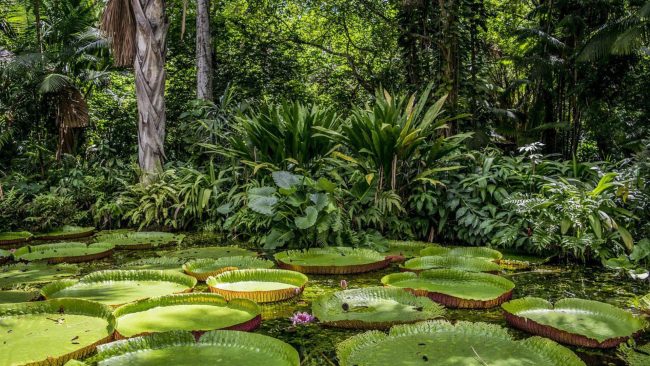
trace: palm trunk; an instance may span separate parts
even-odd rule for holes
[[[197,98],[205,100],[213,100],[212,83],[212,53],[210,27],[210,0],[198,0],[197,9],[196,30],[197,34],[196,39],[197,77]]]
[[[165,125],[166,121],[164,95],[166,74],[164,66],[165,62],[166,38],[168,24],[165,14],[165,0],[131,0],[136,24],[136,50],[134,64],[137,104],[139,113],[138,130],[139,163],[143,173],[142,181],[146,183],[150,182],[154,175],[162,170],[164,154]]]

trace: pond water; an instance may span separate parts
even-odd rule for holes
[[[349,289],[380,285],[381,276],[398,271],[395,265],[384,270],[356,275],[331,275],[325,276],[309,275],[310,280],[303,294],[300,298],[285,302],[263,305],[263,322],[257,332],[277,338],[289,343],[300,352],[302,365],[337,365],[334,345],[361,331],[344,330],[324,327],[317,324],[300,325],[293,327],[289,318],[297,311],[311,312],[311,302],[319,295],[340,290],[340,280],[347,280]],[[634,299],[650,292],[650,282],[630,280],[625,274],[607,270],[601,267],[591,267],[572,264],[556,264],[539,266],[523,271],[508,271],[504,275],[516,284],[514,298],[529,296],[541,297],[553,302],[564,297],[575,297],[606,302],[617,306],[634,310],[631,306]],[[113,258],[82,264],[83,274],[102,269],[118,268],[123,264],[136,259],[156,256],[155,251],[116,251]],[[446,318],[450,320],[483,321],[507,326],[501,311],[498,307],[487,310],[448,310]],[[588,365],[625,365],[616,356],[616,350],[596,350],[571,347]],[[218,245],[219,241],[217,237],[195,234],[189,234],[181,248],[203,245]],[[520,339],[530,335],[510,328],[511,333]],[[646,334],[638,340],[642,343],[650,341],[650,335]],[[206,284],[198,284],[196,291],[207,291]]]

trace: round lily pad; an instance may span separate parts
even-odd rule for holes
[[[430,247],[420,251],[420,256],[460,256],[469,257],[482,258],[498,262],[503,256],[501,252],[487,247],[456,247],[452,248],[446,247]]]
[[[111,340],[114,328],[114,318],[109,308],[103,305],[93,302],[75,299],[58,299],[48,301],[0,305],[0,358],[3,365],[61,365],[71,358],[81,358],[93,352],[97,345]]]
[[[260,303],[282,301],[300,294],[303,290],[308,278],[303,274],[293,271],[274,269],[244,269],[224,272],[218,275],[208,278],[206,282],[211,292],[217,293],[223,296],[228,300],[236,298],[246,298]]]
[[[392,327],[388,335],[378,331],[370,331],[352,337],[337,345],[337,355],[341,366],[378,366],[382,365],[401,366],[424,365],[449,366],[515,366],[524,365],[547,366],[585,366],[584,362],[570,350],[550,340],[540,337],[533,337],[522,340],[516,340],[508,334],[506,329],[493,324],[460,321],[454,324],[443,321],[436,320],[398,326]]]
[[[76,275],[80,272],[78,266],[65,264],[57,265],[50,265],[34,263],[24,264],[23,262],[11,265],[5,266],[0,269],[0,288],[6,288],[20,284],[26,284],[45,283]]]
[[[391,261],[383,255],[373,250],[367,249],[343,247],[328,247],[326,248],[314,248],[306,250],[294,250],[286,251],[275,254],[275,258],[280,268],[296,271],[308,274],[350,274],[367,272],[384,268],[390,265]]]
[[[411,323],[443,317],[445,311],[443,307],[425,297],[418,297],[402,289],[382,287],[369,287],[365,288],[348,290],[323,295],[317,298],[312,305],[312,311],[322,324],[337,327],[359,329],[385,329],[397,324]]]
[[[102,236],[102,241],[114,245],[116,249],[133,250],[152,249],[181,243],[185,237],[185,235],[166,232],[134,232],[130,231],[123,233],[118,233],[111,235],[106,235]]]
[[[259,334],[228,330],[216,330],[204,333],[197,342],[192,333],[179,331],[153,334],[115,342],[98,347],[97,355],[89,359],[89,363],[104,366],[119,366],[123,365],[136,366],[185,365],[230,365],[299,366],[300,362],[298,352],[290,345],[277,339]]]
[[[33,236],[30,232],[24,231],[17,232],[4,232],[0,233],[0,246],[11,246],[28,242],[32,240]]]
[[[489,308],[497,306],[510,299],[515,285],[510,281],[500,276],[484,273],[469,272],[452,269],[436,269],[424,271],[419,273],[407,272],[391,274],[383,277],[380,281],[386,286],[404,288],[419,296],[426,296],[439,303],[451,308]]]
[[[14,253],[14,259],[24,261],[34,261],[45,260],[52,264],[59,263],[72,263],[85,262],[104,258],[112,255],[114,246],[112,244],[100,243],[90,244],[71,242],[48,244],[34,246],[30,245],[17,249]]]
[[[183,259],[172,257],[153,257],[151,258],[145,258],[129,262],[120,267],[123,269],[140,270],[144,269],[153,270],[172,270],[181,272],[184,261]]]
[[[2,264],[8,262],[11,258],[12,255],[10,251],[0,249],[0,264]]]
[[[455,269],[472,272],[479,272],[498,273],[501,268],[498,264],[481,258],[448,256],[425,256],[411,259],[405,262],[400,268],[401,270],[415,272],[420,272],[424,270],[441,268]]]
[[[91,236],[94,234],[95,228],[93,227],[83,227],[68,225],[66,225],[46,233],[38,234],[35,238],[42,240],[66,240],[82,238]]]
[[[163,251],[157,252],[158,255],[166,257],[174,257],[183,258],[187,260],[192,259],[210,258],[215,259],[234,256],[257,256],[258,253],[234,246],[212,246],[210,247],[196,247],[173,251]]]
[[[40,291],[33,291],[11,290],[7,291],[0,291],[0,304],[16,303],[27,302],[35,300],[40,297]]]
[[[250,331],[258,327],[261,321],[260,308],[255,302],[245,299],[235,299],[228,301],[220,295],[208,293],[194,293],[190,294],[182,294],[170,295],[142,300],[119,307],[114,312],[116,319],[116,338],[125,338],[152,333],[180,330],[192,331],[197,335],[209,330],[226,329],[246,331]]]
[[[190,292],[196,284],[196,278],[172,271],[140,270],[108,270],[95,272],[85,276],[78,280],[62,280],[49,284],[42,288],[41,293],[46,298],[81,298],[99,302],[111,306],[115,306],[146,298],[167,295],[175,293]]]
[[[615,347],[629,338],[641,332],[648,325],[646,321],[635,316],[631,313],[612,305],[596,301],[572,298],[567,298],[557,301],[554,305],[544,299],[531,297],[527,297],[502,304],[508,323],[517,328],[558,341],[562,343],[586,347],[605,348]]]
[[[201,281],[205,281],[208,277],[217,275],[223,272],[240,269],[263,268],[272,268],[275,264],[270,261],[254,257],[235,256],[231,257],[225,257],[218,259],[205,258],[192,260],[183,265],[183,269],[185,273],[196,278]]]
[[[433,243],[418,241],[389,240],[386,243],[386,250],[382,252],[387,255],[398,255],[410,258],[414,257],[419,256],[420,251],[426,248],[431,247],[439,247],[439,245]]]

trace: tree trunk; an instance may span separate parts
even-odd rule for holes
[[[210,27],[210,0],[197,0],[196,36],[197,79],[197,99],[213,100],[212,83],[212,53]]]
[[[165,0],[132,0],[132,4],[136,23],[136,53],[134,63],[136,94],[139,115],[138,128],[139,164],[143,174],[141,179],[145,183],[150,182],[155,175],[162,170],[164,154],[165,125],[166,121],[164,95],[166,74],[165,69],[166,37],[168,24],[165,13]]]

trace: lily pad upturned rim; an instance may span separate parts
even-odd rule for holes
[[[26,365],[62,365],[72,359],[82,358],[92,353],[100,345],[109,342],[113,339],[113,335],[115,328],[115,319],[110,308],[102,304],[96,302],[80,299],[63,298],[43,301],[11,304],[0,304],[0,318],[7,316],[46,313],[59,315],[62,308],[68,314],[80,315],[96,317],[104,319],[108,322],[107,331],[108,336],[98,340],[92,344],[69,353],[55,357],[49,357],[43,360],[30,363]]]
[[[274,262],[255,257],[245,256],[233,256],[231,257],[224,257],[217,259],[208,258],[194,259],[183,264],[182,268],[185,273],[196,278],[200,281],[206,281],[208,277],[217,275],[224,272],[241,269],[262,268],[268,269],[274,267]]]
[[[37,290],[30,291],[20,290],[0,290],[0,304],[13,304],[18,303],[31,302],[37,300],[40,296],[40,292]]]
[[[8,262],[12,257],[12,253],[6,250],[0,249],[0,264],[2,264]]]
[[[126,231],[128,232],[111,234],[102,236],[102,241],[108,243],[115,245],[115,248],[121,250],[139,250],[161,248],[181,243],[186,236],[183,234],[178,234],[169,232],[147,231]],[[153,243],[151,237],[157,240],[161,237],[162,243]],[[125,244],[122,240],[132,240],[135,244]]]
[[[566,298],[558,300],[553,304],[545,299],[533,297],[526,297],[507,302],[501,305],[507,322],[514,327],[536,335],[540,335],[554,340],[561,343],[592,348],[612,348],[624,342],[631,337],[637,336],[649,325],[646,321],[633,315],[632,313],[606,303],[590,300],[575,298]],[[626,336],[596,339],[577,333],[573,333],[544,324],[539,323],[518,313],[537,309],[579,309],[585,312],[600,313],[607,313],[612,318],[619,322],[627,322],[639,330]]]
[[[246,298],[259,303],[276,302],[286,300],[298,295],[303,292],[305,286],[308,281],[308,277],[303,274],[298,272],[280,269],[244,269],[224,272],[218,275],[209,277],[206,281],[207,286],[211,292],[220,294],[229,300],[236,298]],[[214,286],[220,283],[242,282],[249,280],[253,280],[285,283],[297,287],[283,289],[263,291],[240,291],[221,289]]]
[[[387,240],[386,244],[387,250],[381,252],[386,253],[393,253],[402,255],[406,257],[413,257],[418,256],[420,251],[426,248],[431,247],[440,247],[440,244],[421,241],[403,240]],[[408,253],[416,253],[412,255]]]
[[[569,349],[549,339],[534,336],[523,340],[515,340],[506,329],[498,325],[480,322],[459,321],[453,324],[443,320],[433,320],[412,324],[397,325],[391,328],[388,334],[378,331],[370,331],[352,336],[336,346],[336,353],[341,366],[354,366],[350,359],[360,352],[364,352],[367,347],[404,336],[417,335],[426,335],[440,333],[457,333],[461,335],[476,335],[500,339],[515,344],[516,346],[528,348],[531,352],[543,355],[549,362],[558,366],[585,366],[584,362],[574,353]],[[470,343],[466,348],[470,353],[472,348]]]
[[[425,297],[418,297],[403,289],[386,287],[367,287],[365,288],[353,289],[335,292],[319,296],[312,304],[312,313],[323,325],[341,328],[356,329],[386,329],[398,324],[403,324],[419,322],[443,317],[445,313],[445,309],[440,305]],[[339,314],[344,313],[342,306],[343,302],[341,297],[348,295],[369,298],[391,299],[403,304],[410,305],[421,308],[421,317],[406,320],[378,321],[355,319],[347,319],[332,315],[332,311],[338,310]]]
[[[41,284],[48,283],[60,280],[65,277],[73,277],[79,274],[80,269],[77,265],[71,264],[50,265],[34,262],[28,263],[16,262],[0,267],[0,288],[8,288],[18,284]],[[19,274],[23,274],[28,271],[32,271],[42,276],[33,276],[26,281],[23,277],[19,280],[12,280],[13,275],[2,279],[2,276],[8,272],[13,272],[12,275]],[[61,274],[61,278],[47,278],[56,276],[59,270]],[[43,279],[43,272],[47,272],[45,279]]]
[[[147,257],[128,262],[120,266],[120,269],[129,270],[143,270],[147,269],[152,270],[171,270],[181,272],[184,261],[182,259],[173,257]],[[158,266],[165,267],[171,267],[169,268],[143,268],[146,266]]]
[[[325,248],[312,248],[305,250],[292,250],[276,253],[274,257],[279,267],[283,269],[295,271],[307,274],[352,274],[368,272],[385,268],[391,264],[391,259],[384,256],[374,250],[363,248],[337,247],[327,247]],[[343,253],[347,255],[355,254],[368,256],[368,261],[364,263],[351,265],[332,265],[328,266],[314,265],[298,265],[288,262],[292,256],[304,256],[311,253],[338,254]]]
[[[160,270],[104,270],[91,273],[77,280],[71,279],[66,279],[55,281],[44,286],[41,290],[42,296],[47,299],[62,290],[80,283],[108,282],[123,281],[152,281],[170,282],[179,284],[189,288],[182,292],[191,292],[196,285],[197,281],[195,278],[186,275],[179,272]],[[124,304],[113,304],[113,308],[117,307]]]
[[[34,237],[33,233],[26,231],[17,231],[15,232],[4,232],[0,233],[0,247],[26,243],[31,241]],[[15,238],[7,239],[3,239],[2,236],[3,235],[16,236]]]
[[[90,244],[75,242],[60,242],[60,243],[24,246],[16,250],[13,255],[16,260],[32,262],[30,261],[46,261],[51,264],[66,263],[78,263],[101,259],[111,256],[115,247],[111,244],[105,243],[94,243]],[[34,252],[43,251],[49,251],[56,252],[57,249],[87,249],[92,247],[94,249],[102,249],[94,253],[78,255],[58,256],[53,253],[51,256],[44,256],[40,258],[30,259],[26,259],[25,256]]]
[[[500,272],[501,267],[497,264],[491,261],[480,258],[460,256],[424,256],[422,257],[418,257],[408,260],[399,267],[401,271],[420,272],[426,270],[437,268],[444,268],[457,269],[470,272],[482,272],[495,274]],[[417,268],[421,266],[426,268]]]
[[[62,240],[77,239],[82,238],[89,237],[93,235],[96,229],[95,227],[84,227],[69,225],[64,225],[64,226],[49,232],[37,234],[34,239],[45,240]]]
[[[478,280],[487,283],[494,284],[502,288],[503,291],[501,295],[493,299],[483,300],[469,298],[463,298],[438,292],[433,292],[423,289],[404,288],[417,296],[425,296],[438,303],[450,308],[488,309],[497,306],[511,299],[515,285],[512,281],[500,276],[486,273],[474,272],[469,272],[451,269],[434,269],[423,271],[419,273],[409,272],[394,273],[382,277],[381,282],[387,286],[394,286],[393,283],[409,279],[419,278],[435,279],[439,278],[459,280]]]
[[[497,262],[503,258],[503,254],[499,251],[488,247],[429,247],[420,251],[420,256],[461,256],[481,258],[486,258],[491,260]]]
[[[263,352],[271,357],[286,361],[287,366],[300,366],[300,359],[298,353],[292,346],[278,339],[261,334],[229,330],[213,330],[205,333],[197,340],[191,332],[181,331],[158,333],[116,341],[98,347],[96,355],[90,358],[87,362],[93,364],[132,353],[178,346],[206,345],[213,346],[237,347],[243,352]]]
[[[179,305],[203,305],[226,306],[236,308],[247,312],[251,314],[251,319],[242,323],[219,329],[226,330],[252,331],[260,326],[262,318],[261,315],[261,309],[258,304],[253,301],[247,299],[239,298],[228,301],[221,295],[210,293],[200,293],[185,293],[168,295],[139,300],[116,308],[113,313],[117,321],[122,316],[145,311],[159,307]],[[149,332],[144,332],[130,337],[126,337],[119,333],[119,329],[115,329],[115,339],[121,339],[130,338],[152,334]],[[203,334],[211,330],[190,330],[197,338]]]

